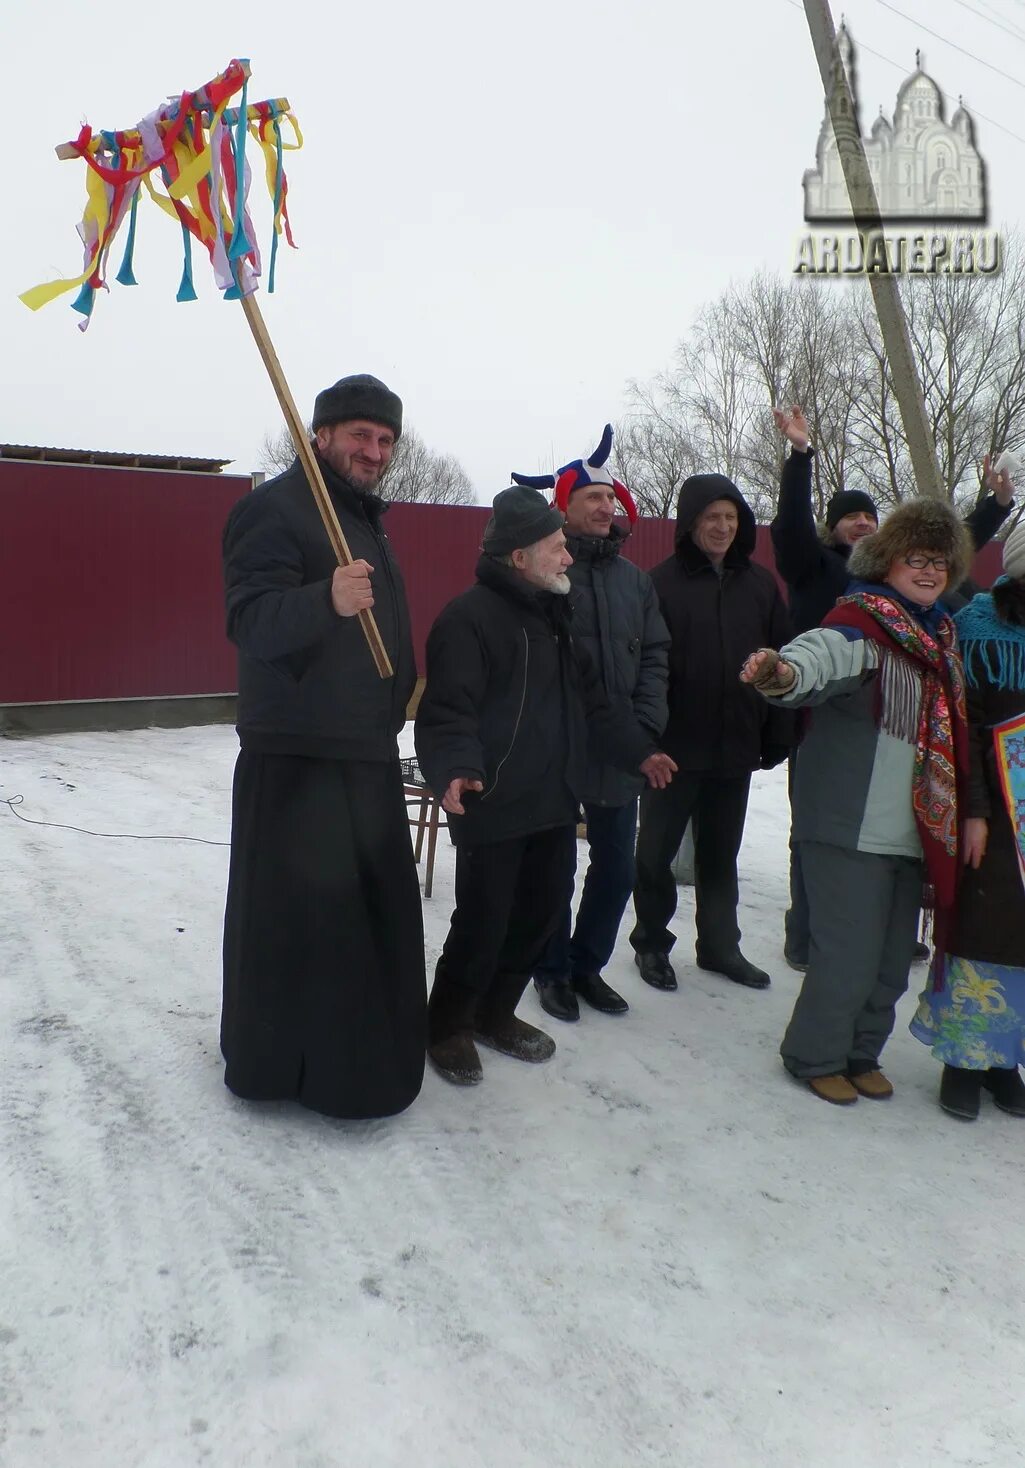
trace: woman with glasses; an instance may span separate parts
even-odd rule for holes
[[[1025,1116],[1025,1086],[1017,1066],[1025,1057],[1025,888],[1019,850],[1025,853],[1025,738],[1011,734],[1019,749],[1004,745],[1001,728],[1025,716],[1025,524],[1019,524],[1003,545],[1004,574],[988,593],[978,595],[955,617],[966,675],[970,766],[963,844],[965,868],[946,951],[935,965],[910,1029],[943,1064],[939,1101],[943,1110],[967,1121],[978,1117],[982,1090],[988,1091],[999,1108],[1016,1117]]]
[[[948,504],[932,499],[902,503],[876,533],[860,541],[850,556],[851,586],[820,626],[799,636],[779,652],[764,648],[747,659],[740,678],[785,705],[809,710],[794,781],[793,826],[807,888],[810,922],[809,966],[780,1050],[785,1068],[823,1100],[839,1105],[891,1097],[894,1088],[880,1068],[880,1055],[894,1024],[896,1004],[907,988],[921,902],[932,908],[938,946],[954,904],[958,870],[959,795],[969,764],[963,678],[953,622],[940,600],[948,584],[957,585],[968,571],[972,550],[969,535]]]

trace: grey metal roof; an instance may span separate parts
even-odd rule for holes
[[[95,465],[115,467],[168,470],[178,470],[193,473],[220,473],[232,460],[220,460],[181,455],[169,455],[12,444],[0,444],[0,458],[24,461]]]

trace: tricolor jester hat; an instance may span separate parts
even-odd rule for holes
[[[537,489],[554,489],[553,503],[565,514],[570,496],[574,490],[590,485],[606,485],[612,487],[632,526],[638,518],[638,511],[626,486],[613,477],[606,464],[612,447],[613,431],[611,424],[606,424],[600,443],[589,458],[575,460],[559,468],[556,475],[529,476],[513,473],[510,478],[517,484]]]

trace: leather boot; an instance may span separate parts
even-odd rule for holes
[[[573,1022],[579,1020],[579,1004],[575,993],[569,982],[565,979],[548,980],[543,982],[535,979],[535,988],[544,1011],[553,1017],[566,1022]]]
[[[699,950],[696,956],[697,966],[702,969],[720,974],[744,986],[756,989],[764,989],[770,986],[770,977],[768,973],[759,969],[753,964],[738,949],[731,953],[720,955],[706,953]]]
[[[654,988],[669,992],[678,990],[677,979],[667,953],[657,952],[635,952],[634,959],[643,980]]]
[[[591,1007],[600,1012],[608,1014],[619,1014],[626,1013],[629,1007],[626,1001],[604,981],[600,974],[594,973],[575,976],[572,981],[574,991]]]

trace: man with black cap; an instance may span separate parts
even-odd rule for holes
[[[339,568],[300,461],[234,505],[223,536],[228,635],[239,647],[238,754],[233,790],[231,856],[225,919],[221,1043],[228,1089],[247,1099],[293,1099],[323,1114],[352,1118],[384,1116],[401,1111],[417,1097],[423,1078],[426,992],[419,885],[408,831],[397,744],[415,679],[408,610],[401,576],[380,522],[385,502],[375,493],[402,429],[402,401],[375,377],[357,374],[318,394],[312,423],[319,466],[355,561]],[[356,615],[371,606],[395,675],[380,678]]]
[[[788,636],[789,622],[774,576],[750,560],[756,544],[755,516],[737,486],[721,474],[699,474],[684,480],[678,497],[674,555],[653,569],[651,576],[669,632],[669,718],[663,744],[679,765],[679,774],[667,791],[642,791],[634,895],[636,923],[630,938],[641,977],[656,989],[675,990],[678,982],[668,955],[676,940],[668,927],[676,910],[677,888],[671,867],[690,820],[694,818],[697,965],[750,988],[767,988],[770,976],[750,962],[739,949],[737,860],[743,832],[752,772],[783,763],[793,738],[793,715],[749,697],[753,690],[738,683],[735,669],[769,630]]]
[[[572,896],[577,815],[587,766],[588,738],[622,769],[641,772],[655,788],[668,784],[675,766],[627,710],[608,704],[597,669],[570,634],[568,554],[561,515],[535,488],[515,485],[496,495],[473,586],[443,609],[428,637],[426,683],[416,719],[416,751],[427,784],[442,795],[456,844],[456,907],[437,968],[429,1006],[428,1055],[444,1078],[461,1085],[477,1084],[483,1073],[475,1041],[520,1060],[540,1063],[556,1050],[550,1036],[515,1017],[515,1009]]]
[[[849,558],[856,544],[879,529],[878,509],[872,497],[862,489],[838,490],[827,502],[824,526],[817,525],[812,503],[814,449],[810,442],[810,428],[799,405],[787,409],[773,408],[774,423],[791,447],[782,469],[777,511],[770,528],[777,568],[786,585],[791,622],[797,635],[820,625],[850,584]],[[983,465],[983,481],[990,494],[964,519],[977,551],[990,541],[1011,513],[1014,486],[1008,473],[998,472],[986,455]],[[791,844],[790,905],[785,917],[784,955],[789,965],[799,971],[807,970],[809,955],[809,920],[798,846]],[[977,589],[968,581],[960,588],[953,587],[943,596],[944,604],[954,611],[965,605]],[[929,957],[929,948],[920,942],[914,951],[917,960]],[[793,759],[789,778],[793,783]]]

